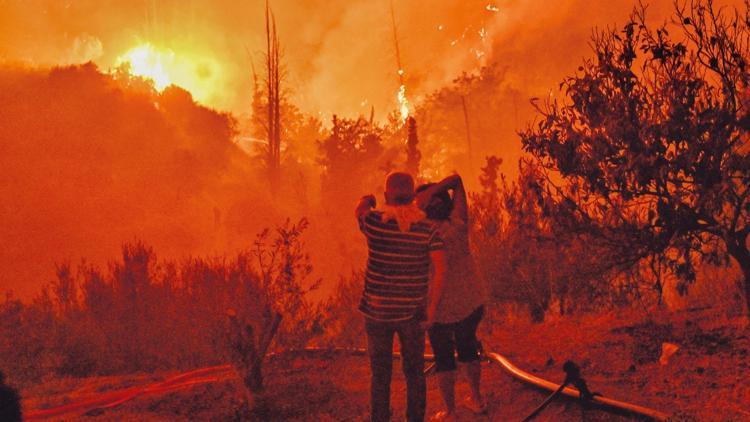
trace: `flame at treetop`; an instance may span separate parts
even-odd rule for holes
[[[188,53],[177,53],[170,49],[156,47],[150,43],[144,43],[129,50],[116,60],[116,65],[120,66],[125,64],[129,66],[128,71],[131,75],[138,76],[152,80],[156,89],[160,91],[172,84],[177,85],[189,91],[196,100],[205,103],[218,94],[217,88],[223,86],[220,80],[223,73],[219,62],[204,54]]]
[[[174,61],[174,54],[172,51],[158,52],[152,45],[147,43],[133,48],[118,58],[117,63],[118,66],[124,63],[129,63],[129,73],[133,75],[147,78],[152,80],[156,89],[161,91],[167,86],[172,84],[172,80],[165,70],[165,64],[170,63]]]
[[[406,89],[404,84],[401,84],[399,88],[397,96],[399,105],[399,109],[402,123],[405,122],[409,115],[409,103],[406,97]]]

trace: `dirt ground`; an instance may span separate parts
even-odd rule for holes
[[[523,369],[548,379],[558,381],[562,379],[561,364],[570,358],[581,366],[583,375],[592,391],[600,392],[606,396],[647,406],[672,415],[674,420],[727,421],[750,421],[750,361],[747,356],[750,349],[750,333],[746,318],[728,318],[716,316],[710,308],[676,313],[625,314],[611,313],[605,315],[564,318],[535,325],[519,322],[493,324],[487,347],[505,354]],[[663,363],[659,363],[664,342],[678,346],[677,351]]]
[[[81,415],[72,414],[50,419],[77,421],[187,421],[204,420],[209,421],[250,420],[287,421],[367,421],[369,410],[369,371],[365,357],[338,356],[327,359],[297,357],[292,360],[274,361],[267,369],[267,391],[265,397],[265,410],[250,412],[244,403],[242,389],[236,380],[197,386],[189,390],[139,397],[112,409],[94,411]],[[464,408],[458,408],[459,421],[485,421],[520,420],[544,399],[544,393],[531,390],[510,378],[495,365],[485,364],[483,384],[489,405],[489,415],[477,417]],[[111,378],[98,382],[90,378],[84,387],[47,397],[45,406],[54,406],[84,398],[92,392],[105,392],[109,388],[126,388],[132,385],[134,380],[123,377],[121,387]],[[571,401],[564,401],[550,405],[537,420],[544,421],[579,421],[583,411],[578,404]],[[392,389],[392,404],[395,420],[404,420],[405,398],[405,384],[400,369],[400,362],[395,361]],[[428,380],[428,417],[442,408],[435,378],[431,376]],[[608,413],[589,411],[587,421],[620,420]],[[469,392],[464,382],[458,382],[457,398],[465,397]],[[137,377],[144,381],[150,381],[155,378]]]
[[[485,348],[504,354],[521,369],[555,382],[561,382],[564,376],[560,366],[569,358],[579,364],[591,390],[609,397],[650,407],[672,415],[675,421],[750,421],[750,362],[747,357],[750,343],[746,320],[715,320],[707,310],[665,316],[655,315],[645,318],[614,314],[558,319],[541,324],[513,321],[488,320],[483,330]],[[365,421],[369,412],[369,370],[366,357],[332,353],[325,355],[296,355],[270,360],[265,368],[267,391],[256,411],[250,413],[238,380],[234,378],[167,393],[140,396],[111,409],[93,411],[83,415],[70,414],[50,420],[99,421],[171,421],[204,420],[208,421],[255,420],[288,421]],[[544,400],[547,393],[532,389],[513,379],[496,364],[485,363],[482,383],[489,407],[489,415],[477,416],[459,408],[459,421],[504,421],[521,420]],[[98,377],[81,380],[53,380],[24,392],[26,409],[52,407],[83,400],[94,395],[163,380],[177,373],[165,373],[112,377]],[[617,421],[628,419],[599,410],[585,410],[574,400],[559,400],[552,403],[536,420],[543,421]],[[392,394],[394,420],[404,420],[405,387],[399,361],[395,361]],[[442,408],[435,377],[428,379],[428,417]],[[659,362],[664,341],[678,345],[678,351],[664,364]],[[464,379],[458,378],[457,399],[466,396],[468,392]]]

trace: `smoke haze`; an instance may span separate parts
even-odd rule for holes
[[[0,58],[40,65],[76,64],[92,60],[105,70],[116,66],[117,58],[136,46],[147,42],[181,56],[197,57],[206,63],[196,63],[194,71],[202,74],[218,89],[201,99],[205,105],[238,113],[247,111],[251,95],[251,56],[259,67],[265,40],[262,1],[198,0],[181,1],[9,0],[2,1]],[[413,99],[440,87],[464,71],[473,71],[492,60],[511,67],[512,82],[532,92],[544,91],[571,70],[588,49],[586,43],[592,27],[622,22],[634,5],[632,1],[596,2],[577,0],[551,3],[539,0],[474,1],[448,0],[438,1],[392,1],[408,95]],[[297,104],[307,113],[369,114],[371,105],[381,117],[396,107],[398,79],[389,0],[304,1],[271,1],[277,21],[287,69],[288,86]],[[671,8],[671,1],[661,0],[651,6],[654,15],[662,15]]]
[[[4,245],[0,253],[0,290],[8,286],[26,297],[54,276],[54,263],[87,257],[97,262],[116,255],[121,242],[140,237],[164,254],[223,253],[249,246],[257,229],[310,213],[303,203],[271,196],[250,164],[251,158],[233,143],[235,120],[247,120],[252,96],[252,62],[260,73],[265,41],[262,1],[198,0],[129,1],[71,0],[0,0],[0,163],[0,233]],[[430,93],[448,85],[463,72],[471,73],[492,62],[503,71],[497,101],[506,112],[496,115],[483,114],[484,104],[471,103],[472,117],[487,135],[475,137],[477,152],[471,162],[453,162],[431,154],[435,178],[452,169],[476,173],[485,155],[492,154],[505,158],[504,170],[513,172],[521,147],[514,132],[533,117],[528,98],[550,95],[589,53],[588,43],[592,28],[623,23],[632,9],[634,1],[453,0],[431,1],[392,1],[407,95],[415,106]],[[378,120],[397,108],[398,77],[390,5],[388,0],[271,1],[283,49],[287,85],[293,104],[327,124],[332,113],[348,116],[368,115],[373,106]],[[187,92],[172,87],[154,99],[132,87],[123,89],[88,65],[49,72],[49,67],[94,62],[104,73],[116,66],[119,58],[135,47],[146,43],[169,52],[195,86],[185,86],[201,105],[195,104]],[[360,266],[361,253],[333,239],[311,234],[318,253],[338,256],[314,265],[331,271]],[[426,151],[440,153],[447,144],[462,153],[463,140],[424,137]],[[658,0],[650,8],[652,19],[664,20],[672,8],[672,1]],[[301,173],[309,196],[317,194],[318,175]],[[352,222],[340,230],[356,231]]]

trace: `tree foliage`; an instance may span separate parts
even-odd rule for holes
[[[318,142],[319,156],[319,162],[323,169],[321,177],[321,195],[324,202],[339,209],[339,204],[352,204],[364,193],[372,192],[373,187],[381,185],[385,175],[393,168],[393,161],[396,157],[396,152],[386,147],[383,140],[387,133],[383,128],[361,117],[357,119],[343,119],[333,115],[332,128],[329,136]],[[350,210],[346,209],[346,215],[350,216]]]
[[[547,179],[543,193],[551,208],[569,228],[587,231],[617,247],[620,264],[627,266],[658,255],[682,281],[682,291],[695,277],[695,264],[699,261],[720,264],[733,257],[745,273],[747,301],[750,305],[750,254],[746,245],[750,227],[750,160],[748,144],[750,92],[747,62],[750,57],[750,9],[736,10],[716,7],[712,1],[693,1],[687,4],[675,3],[674,22],[655,27],[646,22],[646,7],[638,7],[621,30],[612,29],[596,32],[592,40],[594,57],[584,61],[576,74],[561,83],[565,98],[537,106],[541,120],[521,133],[523,145],[546,169],[559,175]]]
[[[569,236],[558,233],[555,221],[540,193],[543,180],[543,170],[536,161],[523,160],[519,161],[518,178],[510,183],[499,170],[502,159],[489,156],[480,176],[482,191],[471,195],[471,214],[473,251],[481,272],[489,283],[493,299],[499,302],[515,302],[525,305],[533,321],[542,321],[554,303],[558,306],[554,309],[561,314],[587,310],[600,305],[610,305],[616,300],[615,291],[608,286],[613,274],[606,265],[606,252],[602,245],[592,244],[588,236]]]
[[[474,179],[485,155],[493,153],[498,140],[515,135],[511,126],[505,122],[513,122],[518,113],[514,98],[520,98],[520,93],[506,80],[504,68],[496,63],[484,67],[477,73],[464,73],[452,81],[452,83],[428,95],[417,104],[413,115],[419,126],[422,173],[429,178],[435,178],[457,169],[463,169],[464,176]],[[516,157],[504,157],[508,160]]]
[[[27,305],[9,295],[0,304],[0,364],[12,378],[25,383],[35,382],[48,373],[66,376],[82,376],[153,371],[157,369],[186,369],[232,361],[236,358],[233,340],[237,338],[236,326],[254,332],[251,344],[260,346],[275,315],[280,314],[283,318],[272,348],[302,347],[322,332],[322,306],[309,300],[308,293],[319,286],[319,280],[310,280],[311,265],[301,236],[307,227],[307,221],[289,222],[259,234],[252,248],[233,257],[200,258],[190,257],[181,261],[158,260],[152,248],[140,242],[123,244],[120,258],[111,262],[106,270],[83,262],[75,269],[68,263],[58,264],[56,280]],[[228,324],[227,313],[230,309],[236,325]]]

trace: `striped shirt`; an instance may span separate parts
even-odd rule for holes
[[[367,240],[368,248],[368,256],[364,290],[359,308],[369,319],[392,322],[408,320],[415,317],[419,318],[424,314],[430,271],[430,252],[443,249],[443,242],[437,232],[437,226],[427,219],[412,223],[408,231],[400,231],[396,220],[383,221],[383,213],[379,211],[369,211],[359,218],[359,225]]]

